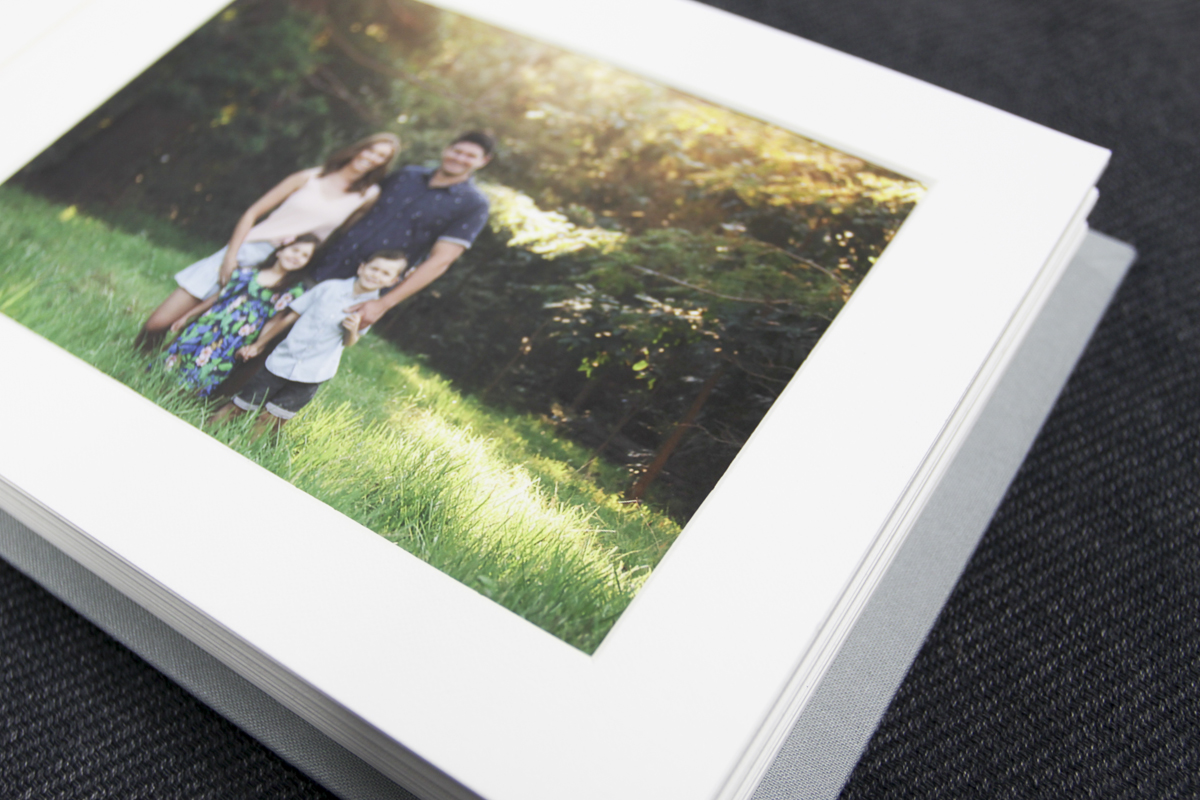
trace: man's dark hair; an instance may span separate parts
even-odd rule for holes
[[[468,142],[473,143],[481,147],[485,155],[489,157],[493,154],[496,143],[494,136],[483,131],[473,130],[462,133],[451,142],[451,145],[457,144],[461,142]]]

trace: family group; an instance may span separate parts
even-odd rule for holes
[[[379,132],[332,154],[323,165],[290,175],[251,205],[239,219],[226,247],[175,274],[178,287],[150,314],[138,337],[139,346],[156,352],[171,332],[178,335],[155,362],[201,396],[231,396],[209,420],[215,424],[247,412],[257,412],[259,429],[281,426],[312,400],[320,386],[336,375],[344,347],[353,345],[386,311],[429,285],[469,248],[488,221],[489,205],[472,176],[491,160],[495,142],[489,134],[470,130],[446,145],[437,167],[410,166],[388,174],[401,148],[398,136]]]

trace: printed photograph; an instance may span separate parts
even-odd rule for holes
[[[594,652],[926,191],[921,183],[812,140],[582,56],[413,0],[241,0],[234,2],[0,187],[0,311],[408,552],[582,651]],[[184,452],[160,466],[178,478],[179,515],[206,515],[215,526],[238,523],[222,514],[222,497],[255,490],[192,469]]]

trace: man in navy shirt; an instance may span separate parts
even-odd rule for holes
[[[352,276],[365,255],[379,250],[398,249],[407,254],[409,263],[416,265],[396,287],[380,298],[357,305],[352,309],[362,315],[362,328],[374,324],[387,310],[420,291],[443,274],[471,245],[488,220],[488,202],[472,180],[474,172],[489,162],[494,146],[494,139],[488,134],[472,131],[461,135],[443,150],[440,166],[432,170],[416,166],[406,167],[383,181],[378,199],[368,212],[335,241],[318,258],[312,274],[317,281]]]

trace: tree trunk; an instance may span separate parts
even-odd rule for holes
[[[692,404],[666,441],[661,445],[652,462],[626,493],[627,499],[640,501],[651,484],[662,471],[670,457],[681,442],[705,404],[720,378],[728,368],[728,362],[723,361],[704,383]]]

